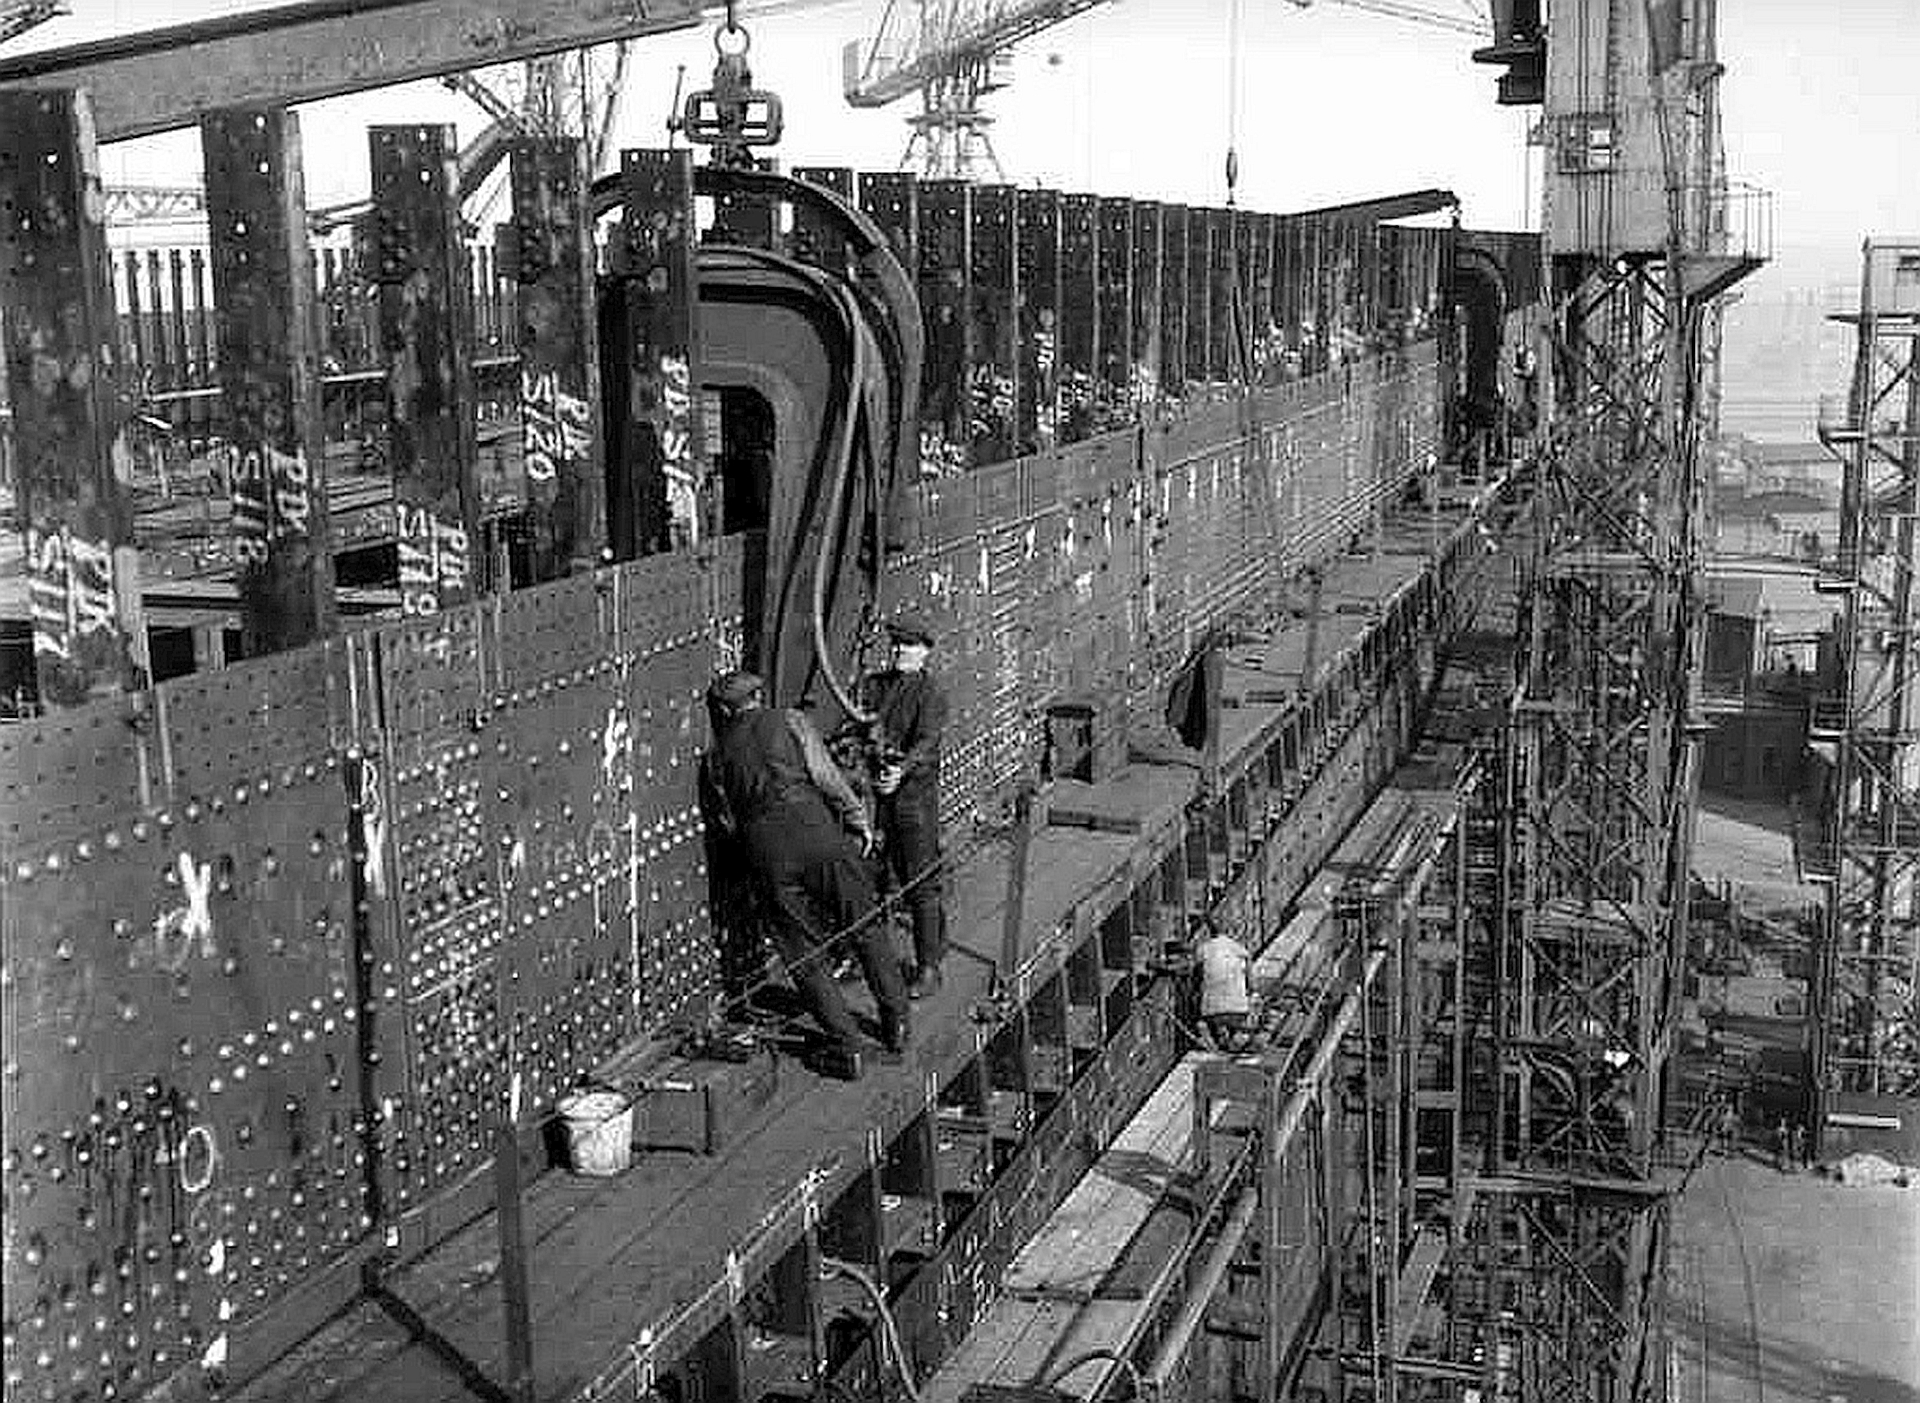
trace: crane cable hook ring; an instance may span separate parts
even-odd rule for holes
[[[750,48],[751,42],[749,32],[738,22],[736,0],[726,0],[724,24],[714,32],[714,42],[716,53],[723,57],[744,56]],[[737,36],[737,47],[729,48],[727,42],[728,36]]]

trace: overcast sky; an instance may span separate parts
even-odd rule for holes
[[[1026,43],[1014,58],[1014,85],[989,100],[998,152],[1009,180],[1188,203],[1222,204],[1230,119],[1237,128],[1243,206],[1275,212],[1418,187],[1448,186],[1463,196],[1467,223],[1483,227],[1533,227],[1539,178],[1528,175],[1524,131],[1538,110],[1501,109],[1493,103],[1494,71],[1469,63],[1472,37],[1318,1],[1306,10],[1287,0],[1244,0],[1236,66],[1230,41],[1230,0],[1113,0]],[[1920,236],[1920,0],[1721,0],[1722,101],[1730,174],[1775,191],[1780,258],[1754,291],[1845,275],[1865,234]],[[788,128],[783,161],[892,169],[905,142],[907,104],[875,113],[850,110],[841,97],[841,45],[875,29],[884,0],[843,0],[750,20],[755,81],[783,96]],[[367,122],[453,120],[467,136],[483,123],[475,106],[434,84],[306,108],[309,200],[321,205],[365,194]],[[706,32],[646,39],[626,91],[622,144],[661,145],[678,66],[685,63],[689,88],[708,81],[714,52]],[[48,23],[4,52],[87,39],[175,20],[260,6],[237,0],[70,0],[71,16]],[[198,159],[190,134],[108,148],[108,179],[191,179]],[[1470,19],[1483,0],[1420,0],[1426,7]]]

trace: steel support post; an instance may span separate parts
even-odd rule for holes
[[[794,257],[839,275],[848,268],[849,258],[845,236],[808,204],[795,204],[790,251]],[[791,173],[795,178],[828,190],[850,206],[855,203],[853,170],[846,167],[795,167]]]
[[[1063,201],[1061,246],[1060,373],[1061,426],[1059,440],[1062,445],[1079,442],[1097,430],[1099,405],[1099,361],[1098,272],[1099,240],[1098,197],[1068,194]]]
[[[387,365],[390,464],[393,477],[402,607],[409,615],[428,615],[468,600],[475,592],[480,513],[476,441],[476,413],[471,366],[471,291],[458,202],[457,147],[452,126],[376,126],[369,131],[377,237],[375,277],[380,286],[380,327]]]
[[[1277,381],[1280,364],[1280,267],[1279,217],[1261,214],[1253,222],[1254,260],[1254,288],[1252,313],[1250,321],[1254,350],[1253,360],[1258,384],[1269,385]]]
[[[1170,400],[1176,400],[1185,394],[1187,371],[1187,305],[1188,229],[1189,211],[1186,206],[1168,205],[1162,211],[1160,302],[1160,386],[1163,395]]]
[[[695,305],[695,216],[692,162],[688,151],[648,149],[622,152],[623,224],[615,259],[616,287],[602,304],[601,339],[606,402],[613,405],[607,447],[608,538],[614,560],[627,560],[711,536],[720,508],[708,486]]]
[[[1015,246],[1016,189],[1010,185],[984,185],[972,187],[969,242],[968,311],[970,358],[967,370],[967,428],[971,443],[971,463],[981,467],[1015,458],[1015,413],[1020,353],[1017,319],[1020,294]]]
[[[1165,206],[1143,201],[1133,206],[1132,297],[1132,363],[1130,371],[1130,401],[1132,418],[1145,420],[1160,400],[1162,373],[1162,223]]]
[[[1212,379],[1221,382],[1236,382],[1241,379],[1242,369],[1235,336],[1236,320],[1244,314],[1244,303],[1240,293],[1236,246],[1237,220],[1234,210],[1213,209],[1208,211],[1208,257],[1210,276],[1207,331],[1209,365]]]
[[[284,108],[214,112],[201,124],[219,368],[235,462],[231,498],[244,654],[257,656],[303,645],[333,630],[335,613],[315,335],[317,330],[297,118]]]
[[[564,138],[520,138],[510,149],[515,265],[511,273],[519,287],[520,404],[527,521],[530,528],[530,583],[552,580],[599,564],[606,545],[605,480],[600,427],[600,369],[594,332],[594,266],[584,143]]]
[[[972,362],[969,307],[971,185],[961,180],[928,180],[920,184],[918,250],[918,288],[925,331],[925,352],[920,392],[920,432],[922,473],[933,476],[951,476],[965,472],[972,465],[967,376]]]
[[[1211,267],[1211,230],[1213,210],[1193,206],[1186,211],[1186,232],[1185,378],[1187,383],[1204,386],[1222,372],[1211,360],[1211,310],[1213,281]]]
[[[1097,377],[1095,423],[1098,429],[1111,429],[1130,421],[1132,407],[1133,329],[1132,257],[1133,253],[1133,201],[1105,197],[1099,201],[1097,252]]]
[[[51,90],[0,93],[0,224],[9,250],[0,263],[0,305],[4,306],[6,398],[12,409],[18,515],[24,538],[25,593],[32,623],[35,678],[40,705],[71,707],[139,685],[145,670],[146,651],[130,507],[117,466],[128,454],[121,432],[130,408],[99,199],[99,176],[88,100],[83,93]]]
[[[919,267],[919,207],[921,184],[915,175],[901,173],[863,173],[859,179],[859,207],[881,230],[902,267],[912,276]]]
[[[1059,366],[1061,295],[1061,195],[1051,190],[1017,191],[1017,242],[1015,278],[1017,289],[1018,372],[1015,378],[1015,451],[1021,455],[1049,451],[1057,441],[1059,425]]]
[[[714,198],[712,223],[705,236],[705,242],[730,244],[780,252],[784,252],[780,222],[780,202],[772,196],[759,192],[729,191]],[[755,158],[749,169],[774,173],[777,164],[769,158]]]

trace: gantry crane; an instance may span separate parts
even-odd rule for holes
[[[51,19],[68,13],[67,6],[59,0],[8,0],[0,5],[0,43],[4,43]]]
[[[981,110],[981,97],[1005,84],[1006,62],[1012,46],[1107,0],[891,0],[872,39],[848,42],[843,51],[845,97],[853,107],[878,108],[917,91],[922,95],[922,112],[908,120],[913,132],[901,163],[934,177],[967,178],[987,172],[1002,177],[988,132],[992,118]]]
[[[900,164],[932,177],[968,179],[987,174],[1005,179],[988,133],[993,118],[982,110],[981,98],[1007,84],[1011,49],[1020,42],[1102,4],[1108,0],[891,0],[873,37],[849,42],[843,50],[843,89],[850,106],[879,108],[918,91],[922,110],[908,120],[912,133]],[[1487,23],[1398,0],[1328,0],[1335,4],[1485,38]],[[1299,8],[1308,8],[1315,0],[1293,0]]]

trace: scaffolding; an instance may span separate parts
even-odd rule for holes
[[[1491,992],[1492,1049],[1476,1091],[1480,1172],[1467,1180],[1469,1209],[1457,1276],[1495,1400],[1659,1398],[1665,1386],[1653,1325],[1662,1296],[1666,1192],[1660,1154],[1664,1092],[1684,960],[1687,880],[1699,734],[1692,707],[1703,644],[1700,442],[1711,430],[1715,300],[1765,259],[1771,209],[1763,192],[1730,193],[1718,154],[1712,0],[1656,12],[1590,2],[1554,6],[1547,45],[1545,231],[1555,318],[1552,336],[1553,425],[1532,472],[1527,554],[1520,566],[1515,692],[1504,744],[1495,877],[1478,883]]]
[[[1865,245],[1859,308],[1836,319],[1853,325],[1857,337],[1852,386],[1844,405],[1822,404],[1819,438],[1844,466],[1838,552],[1824,563],[1815,587],[1841,601],[1838,693],[1815,704],[1809,732],[1815,754],[1826,762],[1820,840],[1810,870],[1827,884],[1815,1008],[1814,1071],[1818,1148],[1826,1149],[1833,1115],[1868,1110],[1876,1098],[1920,1098],[1920,1042],[1916,1041],[1920,908],[1915,879],[1920,857],[1920,701],[1914,694],[1916,508],[1920,506],[1920,242],[1869,242]]]

